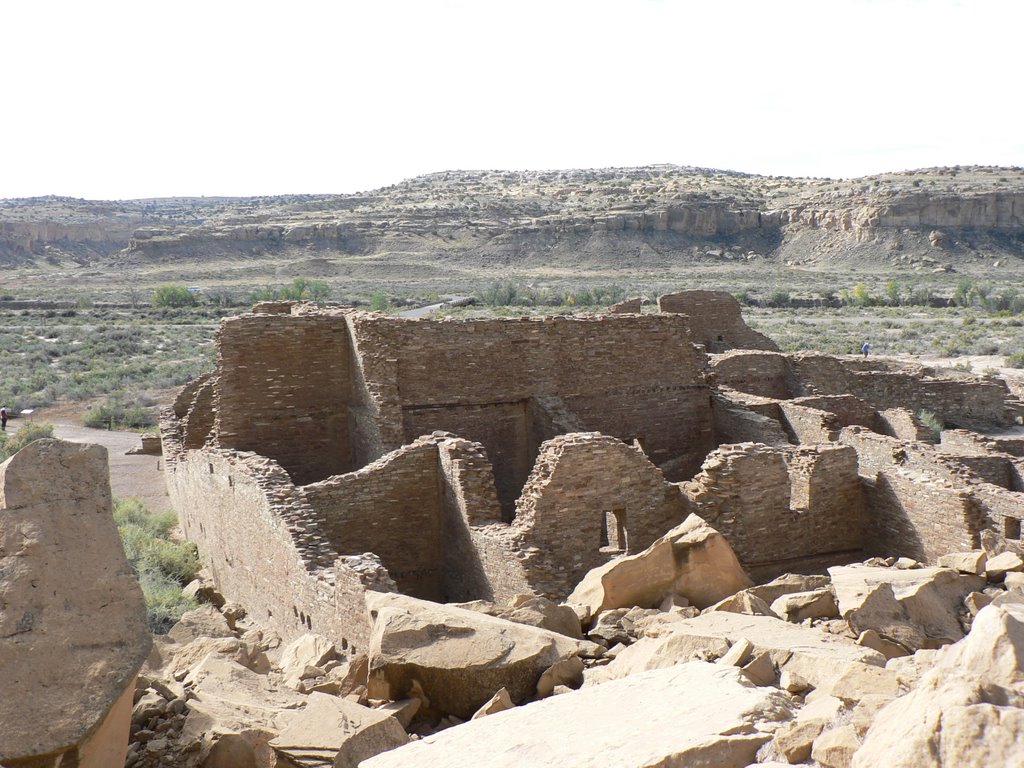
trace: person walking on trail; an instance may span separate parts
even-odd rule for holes
[[[0,408],[0,430],[6,431],[6,427],[9,416],[9,411],[5,405]]]
[[[861,347],[861,351],[865,359],[866,359],[870,350],[871,346],[869,342],[865,341]]]

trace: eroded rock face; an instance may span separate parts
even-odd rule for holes
[[[714,766],[718,768],[739,768],[753,762],[758,748],[769,739],[771,729],[791,717],[787,698],[777,690],[755,687],[735,668],[701,662],[694,662],[648,672],[603,685],[568,693],[478,719],[366,761],[361,768],[424,766],[511,768],[554,766],[561,768],[632,768],[636,766]]]
[[[614,560],[589,572],[568,598],[567,602],[586,606],[594,616],[605,610],[624,607],[657,607],[668,594],[681,595],[698,608],[705,608],[752,584],[725,538],[696,515],[690,515],[684,522],[667,533],[642,552]]]
[[[30,444],[0,466],[0,675],[0,761],[75,750],[81,767],[123,764],[126,749],[132,701],[118,708],[116,722],[104,720],[129,689],[152,646],[142,593],[128,565],[111,512],[106,449],[44,438]],[[83,743],[103,721],[96,735],[104,738],[105,745]]]
[[[463,718],[469,718],[501,688],[506,688],[513,702],[519,703],[533,695],[542,674],[556,663],[575,656],[581,647],[579,642],[560,634],[471,611],[396,594],[369,592],[365,599],[373,622],[369,651],[369,694],[371,698],[404,699],[415,689],[422,692],[432,708]]]

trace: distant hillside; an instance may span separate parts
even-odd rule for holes
[[[846,180],[769,177],[668,165],[636,168],[539,172],[455,171],[428,175],[370,192],[351,195],[302,195],[254,198],[182,198],[103,202],[51,197],[0,201],[0,265],[69,269],[148,266],[223,261],[293,263],[296,272],[327,277],[396,264],[469,265],[475,268],[550,265],[627,268],[632,262],[646,266],[719,263],[782,264],[823,271],[854,263],[880,268],[928,270],[999,262],[1008,270],[1024,269],[1024,169],[988,167],[937,168]]]

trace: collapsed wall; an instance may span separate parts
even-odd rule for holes
[[[692,290],[663,295],[658,298],[658,312],[683,314],[688,317],[690,331],[695,343],[703,344],[708,352],[723,352],[729,349],[745,349],[778,350],[778,346],[766,336],[752,329],[743,321],[739,302],[731,294],[719,291]]]
[[[848,360],[812,353],[794,353],[733,351],[711,357],[710,365],[717,384],[747,394],[788,401],[800,398],[831,396],[852,396],[868,404],[875,411],[906,407],[913,412],[930,411],[948,425],[985,429],[1013,424],[1015,413],[1010,404],[1010,394],[1004,382],[978,377],[955,379],[936,377],[932,369],[910,364],[892,365],[879,361]]]
[[[710,454],[695,479],[680,485],[690,511],[696,513],[726,537],[745,569],[761,577],[771,577],[788,570],[803,570],[858,557],[862,547],[865,508],[855,451],[849,447],[830,445],[787,447],[747,443],[721,446]]]
[[[1019,544],[1024,513],[1024,488],[1020,466],[1012,457],[998,454],[974,456],[943,451],[924,443],[885,436],[857,427],[842,429],[839,441],[856,449],[867,500],[867,525],[865,531],[865,547],[871,554],[908,556],[926,562],[934,562],[941,554],[978,548],[981,544],[981,532],[986,530]]]

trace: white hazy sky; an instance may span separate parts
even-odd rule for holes
[[[258,0],[4,0],[0,13],[0,198],[55,194],[90,198],[350,192],[381,186],[423,173],[451,169],[538,169],[675,163],[770,174],[844,177],[936,165],[975,164],[1024,165],[1024,44],[1024,3],[1019,0],[477,0],[473,2]]]

